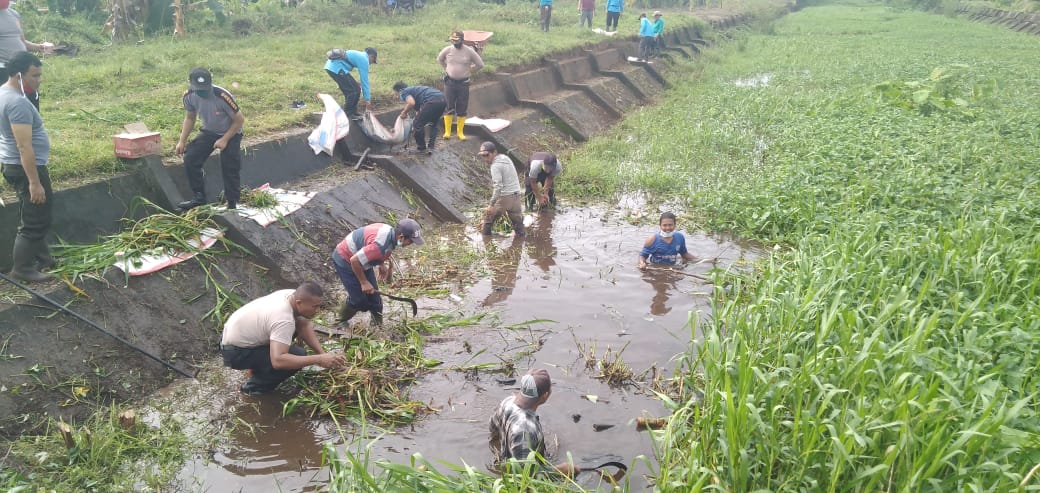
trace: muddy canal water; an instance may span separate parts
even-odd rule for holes
[[[514,362],[519,373],[533,366],[548,368],[554,381],[552,397],[539,411],[552,458],[564,461],[569,450],[578,465],[595,465],[609,460],[629,463],[632,491],[646,490],[649,467],[639,456],[653,464],[653,445],[649,434],[635,430],[635,417],[667,415],[662,403],[644,388],[652,368],[669,377],[675,368],[675,359],[699,333],[690,321],[709,317],[713,285],[686,274],[659,271],[642,273],[635,266],[640,245],[655,228],[632,226],[618,212],[592,208],[575,208],[528,217],[529,235],[522,240],[503,235],[484,242],[477,233],[468,235],[475,247],[491,249],[490,276],[442,300],[420,300],[420,310],[453,310],[468,313],[492,311],[497,322],[453,329],[432,338],[425,346],[426,356],[445,362],[411,388],[411,398],[428,403],[440,412],[382,436],[371,448],[372,456],[406,464],[415,452],[434,462],[465,463],[484,470],[492,458],[487,445],[487,420],[500,401],[517,387],[503,374],[450,369],[484,363]],[[237,424],[231,444],[187,465],[179,478],[199,491],[315,491],[323,488],[329,474],[320,467],[322,443],[331,442],[347,448],[338,430],[326,420],[310,420],[298,414],[281,417],[282,394],[253,397],[237,396],[238,375],[233,375],[223,390]],[[724,239],[686,231],[688,249],[697,257],[716,260],[688,265],[684,272],[708,275],[711,269],[737,269],[756,256],[755,250]],[[613,388],[596,378],[599,372],[586,366],[586,356],[604,357],[608,350],[629,365],[636,375],[636,384]],[[525,324],[523,329],[506,327],[537,319],[547,321]],[[436,241],[432,230],[426,242]]]

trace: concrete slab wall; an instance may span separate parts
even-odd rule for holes
[[[556,80],[556,76],[551,67],[545,66],[535,69],[510,75],[512,87],[514,88],[514,95],[521,100],[535,100],[550,95],[560,87]]]

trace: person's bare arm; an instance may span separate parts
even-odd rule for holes
[[[223,136],[214,143],[214,148],[222,150],[226,147],[228,142],[243,128],[245,119],[241,111],[238,111],[232,114],[232,123]]]
[[[405,106],[400,115],[400,118],[407,118],[409,113],[415,106],[416,102],[414,98],[410,95],[405,98]]]
[[[367,278],[365,275],[365,270],[356,254],[350,258],[350,265],[353,272],[360,283],[362,290],[365,294],[373,294],[375,290],[374,286],[368,282]]]
[[[647,257],[642,255],[642,252],[639,257],[638,264],[638,268],[641,270],[646,270],[648,266]],[[650,236],[644,243],[644,248],[652,245],[656,236]]]
[[[296,336],[317,354],[324,354],[325,352],[317,338],[312,321],[302,317],[297,317],[296,322]]]
[[[289,352],[289,345],[279,342],[271,341],[270,348],[270,356],[273,368],[283,370],[300,369],[310,365],[317,365],[327,368],[334,368],[342,365],[345,361],[343,355],[326,353],[301,356],[295,355]]]
[[[194,128],[197,113],[193,112],[187,112],[183,121],[181,132],[178,142],[175,147],[175,154],[179,156],[183,155],[187,142],[187,140]]]

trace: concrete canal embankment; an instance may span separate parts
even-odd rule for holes
[[[274,140],[248,146],[243,155],[242,183],[252,188],[263,184],[318,194],[304,208],[267,227],[232,214],[216,216],[227,237],[250,251],[249,255],[221,256],[216,281],[245,300],[311,278],[332,287],[339,284],[326,260],[332,247],[351,228],[390,217],[412,216],[433,230],[438,222],[459,223],[490,195],[486,166],[474,156],[481,140],[493,141],[521,168],[530,153],[547,148],[559,151],[578,145],[614,124],[629,111],[649,104],[668,87],[668,78],[680,59],[691,60],[707,47],[704,26],[668,31],[666,52],[649,64],[629,61],[639,46],[634,39],[611,39],[593,47],[548,55],[539,64],[485,75],[471,86],[470,114],[486,118],[503,118],[512,124],[494,134],[481,127],[467,127],[468,141],[439,141],[433,156],[415,156],[369,142],[356,127],[336,148],[336,156],[315,155],[305,142],[309,129],[287,132]],[[102,336],[83,322],[7,285],[9,296],[0,300],[0,347],[4,348],[0,374],[8,391],[0,393],[0,435],[9,439],[37,425],[44,414],[75,419],[91,409],[69,394],[72,388],[90,388],[90,398],[101,401],[134,399],[165,385],[176,374],[112,338]],[[110,271],[105,280],[89,281],[73,290],[59,283],[38,287],[50,298],[144,350],[183,368],[214,356],[220,330],[203,318],[216,298],[201,265],[189,261],[151,275],[127,278]],[[129,173],[56,193],[54,233],[68,243],[95,242],[99,236],[117,232],[127,219],[146,212],[132,207],[138,195],[169,209],[188,193],[182,168],[165,165],[158,156],[128,161]],[[0,207],[0,251],[9,252],[17,221],[17,204]],[[217,156],[207,162],[207,188],[211,194],[221,188]],[[751,19],[737,15],[710,20],[715,28],[731,27]],[[379,116],[388,124],[398,113],[394,109]],[[9,269],[10,257],[0,254],[0,269]],[[355,171],[355,165],[366,150],[366,166]]]

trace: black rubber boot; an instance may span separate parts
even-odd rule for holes
[[[14,279],[29,282],[40,282],[52,280],[53,276],[38,271],[35,266],[39,245],[44,240],[30,240],[19,235],[15,239],[13,254],[13,268],[9,275]]]
[[[37,251],[35,257],[40,269],[45,270],[53,269],[57,263],[56,259],[51,255],[49,247],[45,240],[41,240],[38,245]]]
[[[196,193],[192,199],[178,203],[178,208],[184,211],[206,204],[205,196],[204,193]]]
[[[380,312],[371,312],[371,319],[370,323],[372,327],[381,327],[383,323],[383,314]]]
[[[344,323],[348,322],[357,312],[357,310],[353,308],[345,301],[339,312],[339,322]]]

